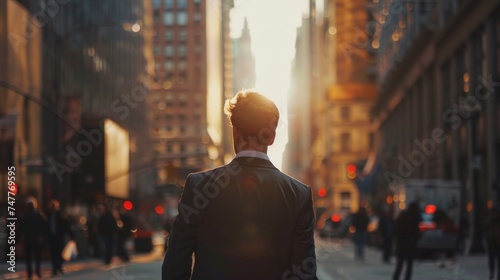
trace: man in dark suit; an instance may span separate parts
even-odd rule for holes
[[[65,238],[67,234],[71,240],[75,240],[75,236],[71,228],[70,221],[61,213],[60,209],[60,205],[59,201],[55,199],[51,199],[48,204],[47,221],[47,226],[48,238],[50,249],[51,254],[52,270],[53,277],[59,273],[64,274],[62,266],[63,265],[62,252],[64,248],[65,244]]]
[[[266,148],[273,143],[280,112],[271,100],[255,92],[240,92],[230,100],[226,101],[225,110],[233,128],[233,139],[236,158],[227,165],[204,172],[191,174],[187,178],[183,194],[179,206],[179,214],[174,223],[162,269],[162,280],[184,280],[223,280],[236,279],[241,280],[316,279],[316,259],[314,249],[314,217],[311,191],[309,187],[279,171],[269,160]]]

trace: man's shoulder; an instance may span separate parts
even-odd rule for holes
[[[309,191],[310,189],[310,187],[306,184],[297,179],[290,175],[280,171],[281,175],[288,179],[290,182],[290,184],[295,186],[300,189],[304,191]]]

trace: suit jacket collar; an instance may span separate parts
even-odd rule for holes
[[[236,164],[244,166],[251,166],[262,167],[266,168],[277,169],[272,163],[271,161],[260,158],[252,157],[237,157],[232,160],[229,164]]]

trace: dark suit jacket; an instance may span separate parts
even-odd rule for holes
[[[230,164],[206,172],[190,174],[187,179],[179,207],[179,214],[174,223],[162,269],[162,280],[177,280],[184,279],[201,280],[246,280],[316,279],[316,263],[313,234],[314,230],[314,217],[311,191],[309,187],[279,171],[271,162],[263,159],[250,157],[235,158]]]

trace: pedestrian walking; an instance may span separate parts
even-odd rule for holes
[[[360,206],[357,213],[353,214],[352,225],[355,229],[354,236],[353,234],[353,239],[355,247],[355,259],[357,260],[364,261],[364,250],[368,236],[369,217],[367,213],[366,208]]]
[[[55,199],[51,199],[48,204],[47,219],[47,226],[48,238],[51,256],[52,270],[53,277],[59,273],[64,274],[62,266],[63,263],[62,252],[65,245],[65,240],[68,236],[70,240],[74,240],[75,238],[74,234],[70,226],[70,221],[61,213],[59,201]]]
[[[103,255],[104,259],[104,264],[108,266],[111,262],[113,256],[113,252],[114,236],[116,233],[118,228],[116,219],[113,216],[108,206],[102,203],[99,207],[99,211],[101,215],[98,222],[98,233],[101,246],[101,251]]]
[[[125,262],[129,262],[130,258],[128,252],[126,248],[126,243],[128,239],[132,236],[132,230],[134,226],[133,220],[131,216],[127,213],[125,209],[121,208],[119,211],[118,232],[117,239],[117,255]]]
[[[392,211],[388,209],[384,209],[380,217],[379,224],[379,231],[382,238],[383,253],[382,254],[382,261],[385,263],[390,263],[390,261],[392,254],[394,239],[394,232],[395,228]]]
[[[419,206],[417,202],[413,202],[409,204],[408,209],[401,212],[395,222],[396,253],[397,257],[396,269],[393,276],[393,280],[399,280],[399,279],[404,263],[406,263],[405,280],[411,280],[413,263],[416,254],[417,246],[420,236],[419,224],[421,220],[421,215]]]
[[[279,117],[279,111],[273,102],[259,93],[248,91],[238,92],[231,100],[226,101],[225,111],[232,126],[233,143],[236,156],[229,164],[203,172],[190,174],[187,178],[179,207],[179,213],[174,222],[162,268],[162,280],[188,280],[213,279],[222,280],[289,279],[316,280],[316,262],[314,240],[314,215],[311,188],[278,170],[272,163],[267,154],[268,146],[273,144]]]
[[[33,197],[28,197],[26,204],[26,213],[20,220],[21,228],[20,235],[24,238],[25,254],[28,279],[31,279],[33,275],[32,262],[34,262],[36,274],[41,279],[41,274],[40,261],[42,245],[46,236],[46,218],[38,210],[38,203],[37,199]]]
[[[500,211],[497,209],[492,209],[490,213],[490,219],[487,225],[486,232],[488,252],[488,258],[489,278],[490,280],[494,279],[495,271],[495,266],[496,264],[497,275],[496,279],[500,280]]]

